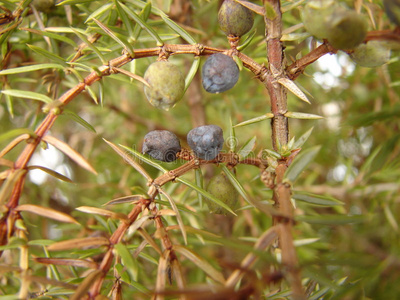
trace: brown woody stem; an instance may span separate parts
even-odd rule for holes
[[[287,145],[289,135],[288,124],[288,119],[284,115],[287,111],[287,97],[285,88],[277,82],[277,79],[285,74],[283,62],[284,54],[282,44],[280,40],[282,33],[282,23],[280,7],[280,1],[272,0],[266,0],[265,3],[271,5],[274,9],[276,16],[271,20],[265,15],[267,47],[267,53],[269,64],[269,70],[265,83],[269,93],[271,104],[271,110],[274,115],[271,122],[272,126],[272,141],[274,150],[278,150],[278,143],[281,145]]]
[[[273,8],[275,16],[272,20],[265,15],[267,47],[267,52],[269,64],[269,69],[266,78],[265,85],[269,93],[271,104],[271,110],[274,115],[271,123],[272,127],[272,138],[273,148],[278,151],[280,145],[285,145],[288,143],[289,133],[288,119],[284,115],[287,111],[287,97],[285,88],[276,80],[287,76],[285,71],[283,47],[281,42],[282,28],[282,16],[279,0],[264,0],[264,5]],[[282,215],[288,216],[288,218],[274,218],[274,222],[282,224],[279,233],[279,245],[282,251],[282,263],[286,269],[286,278],[291,286],[293,299],[306,299],[301,282],[301,275],[298,266],[298,261],[293,242],[292,228],[293,210],[291,202],[291,187],[284,182],[284,175],[289,163],[287,160],[280,160],[276,170],[276,176],[273,192],[273,199],[277,208]]]

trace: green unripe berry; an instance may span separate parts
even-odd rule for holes
[[[218,16],[218,21],[221,29],[227,36],[231,35],[239,37],[247,33],[251,29],[253,25],[254,19],[252,11],[238,3],[232,0],[225,0],[222,4],[219,11]]]
[[[385,42],[379,41],[369,41],[368,43],[362,44],[355,48],[353,54],[352,52],[350,56],[353,60],[357,64],[364,67],[368,67],[372,68],[380,66],[386,63],[390,60],[391,52],[390,48],[388,48]]]
[[[146,71],[144,75],[144,78],[151,87],[145,86],[144,89],[145,94],[149,102],[154,106],[161,109],[168,110],[176,104],[183,96],[185,88],[185,79],[179,68],[171,62],[165,61],[158,61],[151,64]]]
[[[338,7],[337,4],[334,0],[313,0],[309,1],[302,11],[302,20],[305,27],[308,32],[315,37],[319,39],[323,39],[327,37],[329,28],[329,21],[336,8]]]
[[[232,184],[225,173],[221,173],[211,178],[207,190],[208,192],[226,204],[230,207],[234,209],[237,204],[239,195],[237,191]],[[210,200],[205,199],[211,213],[227,215],[228,211],[223,208]]]
[[[33,4],[38,11],[46,13],[50,13],[53,8],[55,8],[55,0],[33,0],[32,4]]]
[[[352,49],[357,46],[363,42],[366,36],[367,32],[367,24],[363,16],[359,15],[355,11],[342,8],[340,8],[333,14],[329,21],[329,26],[327,38],[330,44],[337,49],[343,50],[348,49]]]

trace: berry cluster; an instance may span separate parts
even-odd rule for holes
[[[188,145],[189,145],[196,157],[205,160],[214,160],[222,149],[224,141],[222,129],[218,126],[214,125],[205,125],[193,129],[188,133],[187,138]],[[142,152],[148,154],[153,158],[165,162],[171,162],[177,160],[177,153],[181,151],[181,148],[179,140],[177,136],[171,132],[166,130],[153,130],[145,135],[142,148]]]
[[[331,45],[337,49],[352,49],[364,41],[367,31],[367,24],[365,19],[355,11],[341,5],[337,1],[331,0],[312,0],[307,3],[302,13],[303,23],[308,32],[319,39],[327,39]]]
[[[202,83],[205,90],[211,93],[219,93],[224,92],[234,87],[238,80],[239,76],[239,69],[235,61],[231,57],[220,53],[209,56],[202,68]],[[225,0],[221,6],[218,15],[218,22],[222,31],[229,37],[239,37],[245,34],[252,28],[254,20],[253,17],[253,13],[247,8],[235,1],[231,0]]]
[[[370,41],[364,44],[367,32],[367,22],[362,16],[355,11],[344,6],[334,0],[312,0],[307,3],[302,12],[303,23],[308,32],[318,39],[327,39],[332,46],[340,50],[346,50],[350,55],[354,62],[361,66],[368,67],[376,67],[384,64],[389,61],[391,53],[390,49],[386,43],[381,41]],[[393,1],[385,1],[385,8],[389,7],[388,3],[392,4]]]
[[[168,61],[158,61],[151,64],[147,69],[144,75],[144,78],[148,85],[144,87],[145,94],[150,104],[159,109],[168,110],[174,106],[183,96],[185,89],[185,78],[177,66]],[[224,92],[230,89],[237,83],[239,76],[239,69],[235,61],[230,56],[220,53],[209,56],[202,68],[202,81],[204,89],[208,92],[213,93],[219,93]],[[253,27],[253,13],[247,8],[232,0],[225,0],[222,5],[219,12],[218,17],[220,27],[229,37],[239,37],[248,32]]]
[[[195,156],[204,160],[212,160],[216,158],[221,150],[224,142],[223,133],[222,129],[218,126],[214,125],[206,125],[192,129],[187,136],[187,141]],[[149,155],[153,158],[165,162],[171,162],[177,160],[177,153],[181,151],[181,147],[178,137],[172,132],[165,130],[154,130],[145,135],[142,148],[142,152]],[[212,195],[234,209],[238,201],[238,193],[224,172],[223,172],[211,178],[207,187],[207,191]],[[211,212],[217,214],[227,214],[227,210],[210,200],[204,199]]]

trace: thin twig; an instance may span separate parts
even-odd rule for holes
[[[256,254],[251,252],[252,253],[247,254],[245,258],[242,261],[240,265],[240,269],[236,269],[229,277],[226,281],[225,286],[228,287],[234,288],[239,281],[242,277],[254,264],[257,259],[258,258]],[[265,251],[275,240],[278,236],[278,232],[280,229],[281,224],[276,225],[270,228],[260,236],[256,243],[254,247],[256,251]]]
[[[293,240],[292,229],[294,223],[289,220],[293,219],[293,207],[290,200],[291,198],[291,186],[287,183],[284,182],[284,175],[287,169],[286,164],[279,164],[276,170],[276,186],[275,184],[273,199],[279,206],[279,210],[282,214],[290,216],[290,219],[280,219],[277,221],[283,225],[280,229],[279,236],[279,241],[282,252],[282,263],[285,268],[286,273],[286,277],[292,289],[292,299],[299,300],[305,299],[304,291],[302,286],[300,269],[298,264],[298,260]]]
[[[297,77],[303,73],[306,67],[314,62],[324,55],[329,53],[333,54],[337,53],[338,50],[331,46],[326,39],[323,44],[313,50],[303,57],[296,61],[286,68],[287,75],[291,80],[295,80]],[[400,33],[396,30],[381,30],[377,31],[372,31],[368,32],[364,42],[367,42],[371,40],[375,40],[391,42],[398,43],[400,48]]]
[[[287,67],[286,70],[288,76],[291,80],[295,80],[298,76],[302,74],[307,66],[311,64],[326,54],[331,53],[335,53],[338,51],[330,45],[326,40],[324,43],[307,54]]]
[[[93,299],[98,295],[102,285],[105,277],[111,267],[114,256],[113,251],[113,246],[121,241],[125,233],[128,229],[137,219],[139,215],[151,202],[149,199],[142,199],[136,204],[128,216],[128,220],[124,222],[123,221],[109,239],[110,243],[110,247],[104,256],[99,268],[102,272],[101,276],[94,282],[90,290],[90,298]]]

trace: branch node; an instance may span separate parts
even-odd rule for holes
[[[164,61],[168,60],[169,56],[170,56],[170,52],[166,50],[166,47],[165,46],[161,46],[160,49],[159,55],[157,61]]]
[[[201,55],[201,54],[204,50],[204,46],[205,45],[201,44],[198,43],[194,45],[195,47],[195,57],[197,57]]]
[[[171,170],[167,173],[170,175],[172,181],[173,181],[177,178],[177,174],[173,171],[175,170]]]
[[[108,72],[110,75],[119,73],[117,69],[118,68],[116,68],[110,64],[109,65],[109,70]]]

